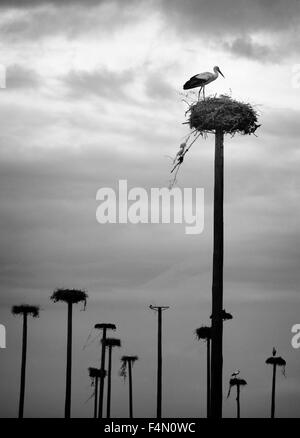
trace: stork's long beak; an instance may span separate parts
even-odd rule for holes
[[[225,77],[221,71],[222,70],[218,69],[219,73],[223,76],[224,79]]]

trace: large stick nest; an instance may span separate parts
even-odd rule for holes
[[[56,289],[50,298],[53,302],[60,302],[60,301],[68,303],[76,304],[80,302],[84,302],[85,307],[88,296],[87,294],[84,290],[76,289]]]
[[[217,130],[221,130],[225,133],[233,135],[237,133],[244,134],[254,134],[257,129],[260,125],[258,124],[257,113],[250,104],[237,101],[228,96],[221,95],[220,97],[209,97],[204,100],[199,101],[189,107],[189,121],[190,127],[203,134],[216,131]]]
[[[39,316],[39,306],[30,305],[24,304],[20,305],[14,305],[11,310],[13,315],[19,315],[21,314],[26,315],[30,315],[35,318]]]

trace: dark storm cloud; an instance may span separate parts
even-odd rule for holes
[[[42,2],[16,2],[15,6],[19,6],[18,14],[12,18],[4,19],[0,26],[2,40],[10,40],[15,41],[22,40],[33,40],[58,35],[62,35],[68,38],[84,34],[89,34],[95,30],[99,33],[104,33],[108,31],[108,28],[111,35],[116,29],[120,29],[131,23],[135,20],[138,13],[135,8],[130,8],[127,2],[118,3],[118,2],[101,1],[81,2],[83,1],[70,2],[40,1]],[[9,10],[12,6],[10,2],[6,2],[1,4],[5,10]],[[96,13],[94,8],[98,8]]]
[[[46,5],[65,6],[69,6],[76,5],[84,3],[82,0],[0,0],[0,6],[5,8],[10,7],[17,8],[38,7],[42,5]],[[103,3],[107,3],[108,0],[84,0],[85,4],[89,6],[102,4]]]
[[[0,2],[0,6],[6,9],[14,7],[25,13],[21,16],[17,16],[2,23],[0,31],[3,39],[14,41],[21,39],[33,40],[54,35],[62,35],[68,38],[90,33],[94,31],[100,33],[108,30],[112,33],[129,24],[135,23],[152,13],[160,12],[168,25],[182,35],[190,35],[203,38],[205,44],[225,49],[235,56],[266,62],[277,62],[277,60],[299,52],[298,40],[300,16],[300,3],[296,0],[291,0],[287,3],[282,0],[254,0],[250,3],[246,0],[225,0],[221,2],[217,0],[189,0],[185,1],[177,0],[156,0],[149,2],[132,0],[124,2],[119,0],[111,1],[89,0],[84,2],[77,0],[60,1],[50,0],[37,1],[33,0],[29,1]],[[274,42],[271,46],[254,41],[253,37],[256,33],[261,34],[274,34]]]
[[[278,59],[274,52],[274,48],[254,42],[251,37],[249,35],[245,36],[239,37],[235,39],[230,43],[224,43],[225,50],[229,51],[235,56],[244,57],[249,59],[258,60],[264,62],[273,61]]]
[[[173,20],[177,27],[184,32],[188,30],[192,32],[203,34],[204,33],[221,37],[225,34],[233,34],[237,32],[246,33],[244,32],[261,31],[265,32],[272,31],[276,32],[299,26],[300,4],[298,0],[291,0],[287,2],[284,0],[254,0],[250,2],[247,0],[225,0],[221,2],[218,0],[188,0],[184,1],[178,0],[162,0],[160,4],[171,22]]]
[[[238,30],[243,32],[249,30],[278,31],[294,25],[298,25],[300,13],[300,5],[298,0],[260,0],[224,0],[222,2],[216,0],[170,0],[155,0],[151,3],[153,8],[161,8],[172,21],[172,19],[181,27],[200,32],[207,31],[210,33],[219,33],[223,31],[231,33]],[[120,7],[131,7],[140,2],[133,0],[126,1],[120,0],[111,1],[105,0],[67,0],[0,0],[0,7],[7,7],[23,8],[38,7],[44,5],[52,5],[58,8],[60,7],[84,5],[85,8],[105,4],[112,3],[116,4]]]

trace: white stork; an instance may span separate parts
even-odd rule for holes
[[[240,374],[240,370],[237,370],[231,374],[232,379],[233,378],[236,377]]]
[[[184,84],[183,89],[186,90],[194,88],[200,87],[200,89],[198,95],[198,99],[199,101],[201,91],[203,90],[203,96],[205,101],[205,86],[218,78],[219,74],[219,73],[225,78],[218,66],[215,66],[213,69],[214,73],[208,72],[204,72],[196,75],[192,77]]]

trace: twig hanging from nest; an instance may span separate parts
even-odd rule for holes
[[[189,134],[186,140],[180,146],[180,148],[175,157],[173,161],[173,167],[170,172],[172,174],[174,171],[174,177],[170,180],[169,189],[173,188],[177,181],[177,175],[182,164],[184,160],[185,156],[190,149],[191,147],[201,134],[200,132],[196,133],[197,130],[194,130],[193,132]],[[187,144],[190,138],[195,133],[195,137],[189,145],[187,147]]]

